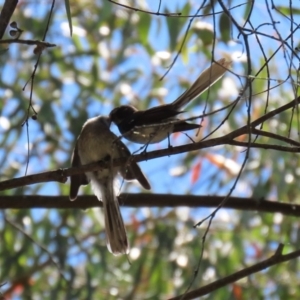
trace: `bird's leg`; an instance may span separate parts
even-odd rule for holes
[[[173,146],[171,144],[170,139],[170,135],[169,132],[167,138],[168,136],[168,148],[172,148]]]

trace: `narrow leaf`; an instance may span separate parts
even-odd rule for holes
[[[70,36],[72,36],[72,31],[73,33],[72,26],[72,21],[70,7],[69,0],[65,0],[65,4],[67,16],[70,30]]]

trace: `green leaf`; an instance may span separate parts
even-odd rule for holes
[[[144,14],[141,20],[141,22],[139,22],[137,29],[139,36],[140,39],[143,45],[144,43],[144,45],[148,44],[148,35],[150,28],[151,24],[151,20],[152,20],[150,15],[146,14]]]
[[[170,42],[170,50],[173,51],[177,48],[178,44],[178,36],[182,30],[186,30],[184,27],[185,22],[186,24],[187,19],[185,18],[169,17],[168,19],[167,17],[167,22],[169,34]],[[180,11],[181,15],[188,15],[190,10],[190,6],[188,2]],[[165,11],[165,13],[170,13],[167,11]]]
[[[227,15],[228,14],[222,13],[220,18],[219,27],[221,34],[221,40],[225,42],[226,43],[231,39],[230,34],[231,30],[231,23]]]
[[[69,0],[65,0],[65,4],[67,16],[70,30],[70,36],[72,36],[72,31],[73,33],[72,26],[72,20],[70,8]]]
[[[208,27],[206,29],[203,25],[203,28],[199,28],[195,27],[194,30],[195,33],[199,36],[202,41],[204,46],[207,46],[212,44],[214,38],[214,34],[213,30]]]
[[[289,16],[291,12],[290,7],[286,6],[275,6],[277,7],[275,8],[283,14],[287,16]],[[300,9],[298,8],[292,7],[292,13],[294,14],[298,14],[299,16],[300,12]]]

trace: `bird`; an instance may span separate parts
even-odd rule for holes
[[[145,110],[139,110],[133,106],[129,105],[123,105],[113,109],[110,113],[109,116],[112,122],[116,124],[122,136],[126,139],[133,142],[146,145],[150,144],[157,143],[169,137],[171,133],[186,131],[200,128],[200,124],[192,124],[176,118],[177,115],[183,113],[182,108],[184,106],[201,94],[205,91],[223,76],[227,69],[231,65],[231,61],[222,58],[214,63],[208,68],[204,70],[191,87],[188,89],[172,103],[158,106]]]
[[[93,191],[97,198],[103,202],[106,233],[106,240],[108,249],[113,255],[129,254],[129,243],[127,237],[126,231],[115,192],[114,187],[114,180],[118,172],[126,180],[130,180],[137,179],[141,186],[147,190],[151,189],[150,184],[138,165],[135,161],[130,160],[131,154],[129,150],[123,142],[109,129],[111,122],[108,116],[97,116],[86,121],[83,126],[80,134],[77,139],[71,160],[72,167],[77,167],[95,162],[104,161],[108,162],[109,167],[104,169],[84,173],[71,176],[70,190],[69,197],[72,202],[77,198],[78,191],[81,185],[91,184]],[[120,166],[113,166],[109,164],[114,160],[120,158],[128,158],[127,162]]]

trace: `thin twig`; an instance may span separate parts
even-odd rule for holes
[[[46,42],[38,40],[31,40],[13,39],[7,39],[3,40],[0,40],[0,44],[14,44],[12,43],[22,44],[33,45],[50,48],[51,47],[56,47],[56,44],[53,44]]]
[[[40,51],[37,53],[38,57],[32,73],[29,79],[25,84],[23,88],[23,92],[24,91],[28,83],[31,82],[30,89],[29,104],[27,110],[27,115],[25,120],[22,125],[26,124],[27,137],[27,141],[28,153],[25,171],[26,176],[29,164],[30,153],[29,144],[29,126],[28,121],[30,114],[30,109],[37,115],[36,111],[34,109],[32,101],[33,91],[34,82],[35,76],[41,57],[43,51]],[[43,41],[45,41],[46,37],[48,31],[51,18],[54,9],[55,1],[56,0],[52,0],[52,5],[49,14],[46,26],[42,40]]]
[[[167,17],[185,18],[198,17],[205,17],[213,15],[211,13],[203,14],[184,15],[181,13],[163,13],[158,10],[157,12],[149,11],[123,4],[124,3],[119,3],[113,0],[107,0],[110,2],[121,7],[137,12],[145,13],[145,14],[162,16]],[[233,10],[240,7],[248,4],[248,2],[243,2],[245,3],[241,3],[230,8],[229,10]],[[218,11],[220,12],[215,12],[215,14],[221,14],[224,12],[222,11]]]
[[[6,217],[5,216],[5,221],[17,230],[23,234],[31,241],[45,252],[47,253],[52,263],[55,265],[63,279],[67,281],[67,280],[64,275],[58,264],[55,260],[53,256],[46,247],[37,242],[36,240],[32,238],[32,236],[27,233],[19,226],[12,221],[11,221]]]

